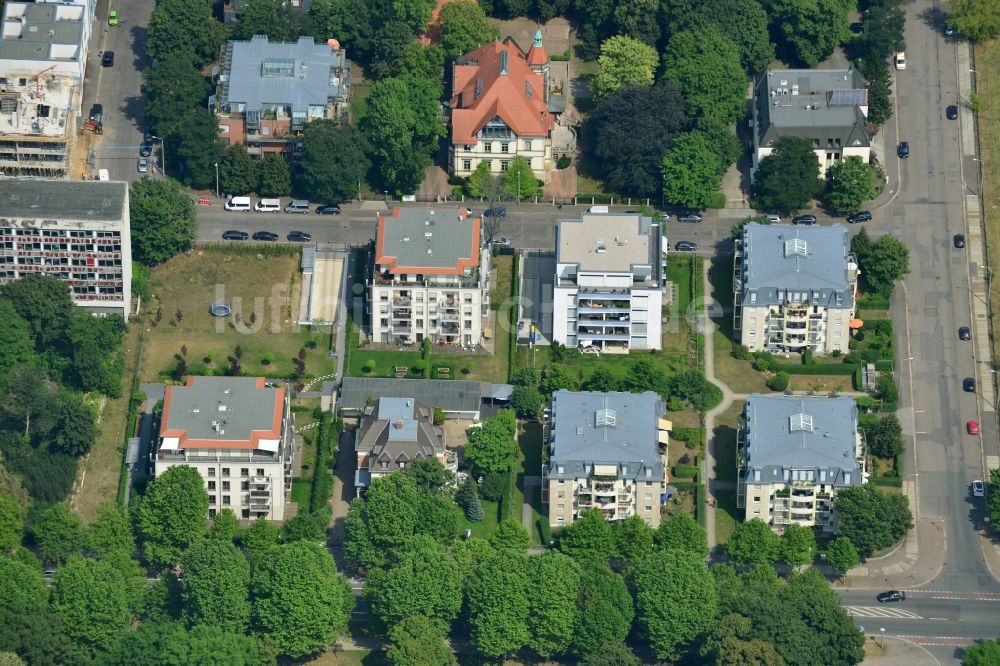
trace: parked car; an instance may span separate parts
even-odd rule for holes
[[[972,482],[972,492],[974,497],[985,497],[985,488],[983,482],[980,480],[976,480]]]
[[[148,162],[147,158],[143,157],[139,157],[137,163],[137,171],[140,173],[144,173],[148,172]]]
[[[953,37],[956,31],[953,25],[946,24],[944,30],[944,35],[947,37]]]
[[[505,218],[507,213],[506,207],[498,206],[499,207],[487,208],[483,213],[483,217],[490,217]]]
[[[895,590],[890,591],[884,592],[877,595],[877,599],[879,603],[894,602],[901,602],[907,597],[903,591]]]
[[[337,215],[341,214],[341,207],[336,204],[330,204],[317,207],[315,211],[318,214],[333,214]]]
[[[695,223],[702,222],[703,218],[701,215],[695,212],[686,212],[678,215],[677,220],[679,222],[691,223]]]
[[[971,340],[971,331],[970,327],[964,326],[959,328],[958,332],[960,340],[965,341]]]
[[[955,105],[949,105],[946,109],[946,117],[951,120],[954,120],[958,118],[958,107]]]
[[[852,224],[856,223],[860,223],[872,220],[872,214],[868,211],[859,211],[847,217],[847,221]]]
[[[311,241],[311,235],[305,232],[299,231],[290,231],[287,235],[287,240],[291,242],[307,242]]]
[[[864,29],[864,24],[861,22],[852,22],[849,27],[851,32],[855,34],[859,34],[863,33]]]
[[[139,153],[141,157],[150,157],[152,150],[152,146],[147,143],[143,143],[140,147],[140,153]]]
[[[975,392],[975,382],[974,378],[970,377],[966,377],[963,381],[962,385],[964,392]]]
[[[502,247],[512,247],[512,242],[504,236],[499,236],[495,237],[491,240],[491,245]]]
[[[906,69],[906,59],[905,52],[900,51],[896,53],[894,61],[896,69],[901,71]]]
[[[779,215],[775,214],[767,214],[765,217],[772,223],[776,224],[781,222],[781,218]]]
[[[796,225],[813,225],[817,224],[817,220],[816,216],[809,214],[794,217],[792,222]]]
[[[967,424],[967,431],[969,435],[978,435],[980,431],[979,423],[975,420],[970,420]]]
[[[228,230],[223,233],[222,238],[225,240],[232,240],[243,241],[249,239],[249,235],[247,232],[235,230]]]
[[[675,245],[675,250],[680,251],[697,251],[698,246],[695,242],[687,241],[678,241]]]
[[[899,158],[903,159],[907,159],[910,155],[910,149],[908,141],[900,141],[897,152]]]
[[[102,55],[101,63],[103,67],[112,67],[114,63],[114,51],[104,51]]]
[[[266,231],[258,231],[253,234],[252,237],[253,240],[262,241],[278,241],[278,235],[272,232]]]
[[[90,121],[98,122],[102,122],[103,112],[103,105],[99,103],[96,103],[92,105],[89,116]]]
[[[958,249],[964,248],[966,244],[966,237],[962,234],[956,234],[953,238],[954,247]]]

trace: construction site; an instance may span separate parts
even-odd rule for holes
[[[73,77],[54,73],[51,69],[35,73],[10,73],[0,79],[0,175],[62,178],[70,175],[70,159],[75,147],[78,120],[76,110],[79,106],[80,85]],[[88,121],[80,124],[82,130],[96,131],[98,127]]]

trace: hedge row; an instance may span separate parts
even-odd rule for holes
[[[772,363],[771,370],[775,372],[783,371],[793,375],[831,375],[829,376],[841,375],[845,376],[854,374],[860,367],[854,364],[817,364],[809,365]]]
[[[519,302],[519,264],[520,254],[515,252],[512,259],[511,284],[511,301],[509,316],[508,370],[508,380],[517,367],[516,359],[517,347],[517,342],[518,308],[515,304]]]
[[[341,425],[340,421],[334,422],[332,414],[328,412],[323,412],[317,429],[316,442],[316,455],[314,463],[313,482],[310,497],[309,508],[310,512],[315,512],[326,506],[332,494],[334,481],[330,470],[335,465],[336,449],[336,436],[340,429]]]
[[[902,485],[902,478],[896,477],[873,476],[870,480],[876,486],[900,488]]]
[[[670,434],[672,439],[689,443],[700,446],[704,443],[704,429],[697,427],[687,427],[675,426]]]
[[[869,296],[869,297],[858,299],[857,306],[859,309],[882,310],[889,309],[890,306],[889,299],[878,296]]]
[[[678,491],[685,491],[690,492],[695,490],[697,484],[693,481],[676,481],[672,480],[668,483],[677,488]]]
[[[694,465],[677,463],[674,467],[673,472],[675,477],[694,478],[697,476],[698,471],[698,467]]]

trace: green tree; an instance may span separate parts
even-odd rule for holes
[[[189,52],[180,51],[159,59],[143,72],[142,91],[146,100],[145,120],[160,137],[175,137],[182,131],[182,118],[190,109],[205,105],[211,90],[211,83],[198,68],[192,66]]]
[[[35,346],[31,328],[27,321],[18,314],[12,302],[6,299],[0,299],[0,339],[4,339],[4,345],[0,346],[0,378],[6,377],[17,364],[28,361],[35,356]]]
[[[57,569],[53,578],[52,597],[51,603],[53,611],[62,619],[67,633],[75,640],[96,651],[111,644],[113,640],[130,623],[132,601],[129,597],[129,587],[123,573],[108,562],[74,558],[65,566]]]
[[[248,0],[237,13],[238,22],[232,27],[234,39],[249,40],[255,35],[266,35],[271,42],[287,41],[291,36],[287,32],[286,25],[282,15],[282,5],[276,0]]]
[[[827,204],[832,212],[840,215],[844,215],[858,211],[864,203],[874,198],[876,193],[873,183],[874,175],[874,167],[862,161],[860,157],[850,156],[832,165],[828,172],[826,199]]]
[[[787,526],[780,538],[781,559],[786,565],[793,566],[809,564],[814,560],[816,551],[816,540],[813,528],[792,523]]]
[[[599,70],[596,76],[592,79],[590,87],[592,96],[598,100],[608,96],[624,87],[633,86],[648,86],[652,85],[659,60],[656,49],[640,41],[624,35],[616,35],[603,42],[601,46],[601,53],[598,59]]]
[[[213,520],[209,535],[212,538],[227,542],[231,542],[236,534],[239,527],[239,521],[232,509],[228,508],[224,508],[218,512]]]
[[[755,518],[737,526],[726,545],[727,553],[732,560],[739,564],[771,564],[779,560],[780,550],[780,542],[779,538],[764,521]]]
[[[583,666],[641,666],[642,663],[640,659],[634,655],[629,647],[620,642],[604,645],[600,651],[592,654],[584,661],[582,662]]]
[[[882,126],[892,116],[894,109],[892,97],[892,75],[887,64],[884,60],[879,60],[871,73],[866,76],[867,80],[869,107],[868,121],[876,126]]]
[[[117,504],[105,503],[98,507],[97,514],[94,520],[89,524],[86,535],[87,550],[97,559],[108,561],[121,569],[132,563],[132,559],[135,552],[135,537],[128,519]]]
[[[219,162],[219,184],[221,192],[231,195],[245,195],[255,191],[259,181],[256,164],[249,155],[245,145],[241,143],[237,143],[226,148]]]
[[[218,120],[207,108],[196,107],[186,112],[181,118],[181,126],[175,138],[168,141],[168,150],[172,157],[176,154],[176,163],[169,162],[170,169],[177,167],[183,182],[196,189],[207,189],[215,185],[215,166],[222,157],[223,147],[219,140]]]
[[[715,666],[785,666],[785,661],[771,643],[757,639],[749,641],[742,641],[733,637],[726,637],[721,641],[716,654]]]
[[[721,185],[722,175],[716,156],[705,136],[698,132],[689,132],[678,137],[670,151],[663,158],[662,167],[664,199],[667,203],[692,208],[705,208]]]
[[[274,524],[262,517],[258,517],[243,533],[241,542],[251,559],[258,557],[277,544],[280,531]]]
[[[478,47],[498,39],[501,35],[496,25],[490,21],[481,7],[474,1],[464,1],[445,4],[439,12],[440,38],[446,57],[452,58],[469,52]]]
[[[468,178],[467,185],[470,195],[477,197],[493,198],[492,194],[497,190],[502,190],[502,179],[491,172],[491,160],[483,160],[476,167]]]
[[[570,374],[564,365],[558,364],[546,365],[544,376],[541,385],[542,392],[550,396],[560,390],[576,391],[578,387],[578,382],[576,377]]]
[[[398,64],[399,71],[417,77],[433,80],[442,80],[445,73],[445,50],[440,44],[429,44],[425,46],[420,39],[411,39],[404,48]]]
[[[861,556],[868,557],[874,552],[891,546],[902,538],[913,526],[912,516],[906,495],[884,493],[871,485],[846,488],[839,491],[834,501],[834,508],[839,518],[841,535],[848,538],[854,545]]]
[[[337,125],[333,120],[316,120],[306,124],[303,134],[300,162],[302,167],[301,187],[311,199],[329,203],[341,202],[350,199],[358,193],[362,182],[371,164],[366,154],[367,144],[365,137],[358,128],[352,125]]]
[[[544,398],[535,386],[515,386],[511,398],[510,404],[519,419],[536,419],[538,416],[544,403]]]
[[[11,651],[12,652],[0,652],[0,666],[26,666],[26,662],[16,653]]]
[[[852,542],[846,537],[840,536],[830,541],[827,547],[826,557],[833,571],[839,575],[842,575],[859,564],[860,560],[858,553]]]
[[[443,492],[454,485],[455,475],[449,470],[436,458],[430,458],[413,461],[402,471],[413,478],[418,488],[424,491]]]
[[[226,28],[213,17],[211,5],[199,0],[163,0],[157,2],[149,21],[148,36],[145,47],[147,56],[154,61],[159,61],[174,55],[185,54],[190,60],[192,65],[199,67],[209,62],[219,54],[219,50],[226,37]]]
[[[431,18],[431,13],[435,6],[435,0],[392,0],[392,13],[397,20],[407,25],[412,32],[420,32],[424,30]]]
[[[457,661],[449,646],[445,643],[443,635],[438,627],[423,615],[410,615],[391,628],[388,635],[389,645],[386,655],[386,660],[390,666],[423,666],[429,664],[444,666],[457,666]]]
[[[885,459],[892,459],[902,453],[903,449],[902,428],[898,419],[893,413],[878,420],[874,428],[866,432],[866,436],[869,452],[877,457]]]
[[[644,558],[633,568],[631,576],[636,601],[637,619],[645,637],[658,659],[675,660],[702,634],[710,628],[717,614],[718,597],[712,576],[703,559],[687,550],[657,550]]]
[[[629,632],[634,618],[633,600],[626,584],[622,577],[612,571],[606,563],[595,558],[590,558],[580,561],[581,575],[573,640],[571,650],[580,658],[603,653],[605,646],[623,643]]]
[[[85,543],[82,523],[79,517],[71,511],[67,505],[61,503],[44,507],[32,518],[32,531],[39,554],[46,562],[63,563],[72,555],[80,553]]]
[[[519,202],[523,199],[528,199],[540,195],[542,191],[542,183],[534,174],[529,161],[525,157],[517,156],[509,161],[508,166],[502,177],[504,189],[508,196]]]
[[[992,39],[1000,34],[1000,7],[989,0],[952,0],[950,4],[949,21],[961,35],[973,41],[982,42]]]
[[[604,392],[617,391],[621,389],[621,378],[608,368],[603,367],[599,367],[583,382],[582,390]]]
[[[4,492],[0,492],[0,555],[9,553],[21,544],[24,525],[25,511],[15,498]]]
[[[680,511],[671,515],[665,520],[661,522],[654,535],[654,543],[657,549],[677,549],[688,550],[706,558],[709,553],[705,528],[700,525],[689,512]]]
[[[751,75],[761,72],[775,59],[775,48],[770,38],[767,13],[759,0],[713,0],[704,4],[701,10],[703,16],[725,36],[731,40],[738,48],[743,69]]]
[[[86,664],[90,661],[73,642],[67,634],[60,618],[46,607],[40,608],[7,608],[0,605],[0,624],[4,629],[0,634],[0,649],[18,653],[29,664]]]
[[[65,453],[72,456],[79,456],[86,455],[90,450],[97,436],[97,428],[93,411],[83,400],[82,395],[69,391],[64,390],[59,392],[57,401],[58,407],[58,424],[53,442],[51,446],[53,450]],[[99,363],[101,359],[101,353],[95,345],[88,353]]]
[[[229,666],[273,666],[275,661],[254,637],[225,632],[221,627],[201,625],[188,629],[178,622],[148,622],[143,622],[134,630],[124,632],[111,649],[104,662],[111,666],[183,666],[217,664],[225,664]]]
[[[663,59],[663,78],[676,84],[687,101],[691,115],[697,118],[704,118],[728,125],[745,115],[747,77],[741,68],[739,51],[733,43],[716,29],[706,26],[694,31],[683,31],[672,35],[665,49]]]
[[[51,349],[63,341],[73,310],[73,303],[68,286],[65,282],[50,276],[37,274],[30,274],[19,279],[8,283],[0,287],[0,297],[8,301],[19,316],[30,326],[36,347],[40,352]],[[28,357],[19,360],[22,364],[32,360]]]
[[[462,605],[462,575],[453,557],[436,543],[431,547],[418,547],[412,550],[406,550],[395,564],[386,570],[376,569],[371,572],[364,590],[364,597],[370,601],[372,615],[379,622],[380,631],[387,631],[411,615],[425,616],[435,627],[442,637],[448,632]]]
[[[769,0],[769,11],[773,29],[779,40],[778,56],[785,61],[800,64],[811,69],[831,54],[836,46],[844,42],[847,36],[848,16],[847,17],[848,4],[841,0],[817,0],[810,2],[803,2],[799,0]]]
[[[471,537],[453,544],[451,553],[459,567],[463,580],[466,581],[480,563],[495,552],[486,540],[476,537]]]
[[[862,257],[858,256],[863,282],[867,289],[884,297],[890,297],[895,283],[909,274],[909,251],[905,243],[889,235],[881,237],[871,245],[870,250]]]
[[[796,211],[806,206],[819,195],[822,189],[822,182],[819,178],[819,161],[808,140],[797,137],[781,137],[775,141],[772,153],[760,161],[751,190],[755,208],[762,210],[769,210],[786,214]]]
[[[612,527],[612,531],[615,541],[618,559],[629,564],[634,563],[649,553],[653,548],[654,532],[639,515],[634,515],[624,520],[615,522]]]
[[[282,155],[273,152],[265,154],[259,163],[257,170],[259,177],[259,191],[262,196],[269,197],[276,197],[287,196],[291,191],[291,175],[288,163]]]
[[[963,655],[962,666],[994,666],[1000,662],[1000,640],[995,639],[993,640],[983,640],[965,648]]]
[[[527,622],[529,607],[528,592],[527,555],[514,550],[506,549],[494,553],[479,563],[466,586],[466,605],[468,612],[468,626],[472,645],[480,654],[498,657],[518,650],[527,643],[530,637]]]
[[[41,570],[37,567],[33,567],[6,555],[1,555],[0,560],[0,608],[18,611],[29,610],[45,610],[49,597],[49,591]]]
[[[509,518],[505,518],[498,524],[495,533],[489,537],[489,544],[496,550],[507,549],[512,549],[517,551],[526,553],[531,545],[531,540],[528,533],[519,521]]]
[[[498,412],[495,416],[484,419],[480,428],[471,428],[468,432],[468,442],[465,448],[465,457],[479,473],[486,474],[508,473],[514,469],[517,452],[516,431],[516,418],[513,410],[506,409]]]
[[[547,551],[529,558],[528,610],[527,625],[529,638],[527,644],[534,652],[543,657],[567,651],[575,638],[573,633],[577,611],[576,607],[581,585],[581,571],[577,563],[567,555],[553,551]]]
[[[181,563],[184,573],[181,582],[182,617],[190,628],[199,625],[215,626],[232,633],[245,633],[249,624],[251,613],[249,598],[250,566],[243,554],[230,542],[213,539],[202,539],[194,544],[184,553]]]
[[[147,265],[156,265],[166,261],[178,253],[189,249],[195,238],[197,229],[194,203],[191,198],[182,192],[177,184],[168,180],[143,178],[131,184],[129,197],[132,250],[137,260]]]
[[[177,465],[170,468],[150,483],[135,512],[135,521],[143,546],[145,558],[156,564],[169,565],[180,562],[183,551],[200,539],[206,532],[209,500],[201,475],[194,468],[183,465]]]
[[[255,628],[270,641],[279,654],[295,659],[318,652],[331,644],[346,627],[354,602],[354,596],[347,582],[337,574],[333,559],[323,546],[309,541],[298,541],[280,545],[268,551],[268,557],[255,561],[251,582],[251,590],[254,601]]]
[[[995,524],[1000,523],[1000,469],[991,469],[989,473],[989,477],[987,497],[987,507],[991,522]]]
[[[612,14],[613,22],[615,26],[614,32],[636,39],[645,44],[655,47],[660,37],[660,28],[657,22],[657,15],[659,7],[659,0],[624,0],[617,3]]]
[[[615,555],[617,551],[615,542],[611,527],[600,510],[595,508],[581,512],[579,518],[569,525],[561,529],[556,535],[557,547],[560,551],[579,560],[592,557],[604,560]]]

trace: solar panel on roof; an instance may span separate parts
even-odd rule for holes
[[[830,100],[829,104],[832,106],[862,106],[866,104],[867,98],[867,89],[835,89],[830,92]]]

